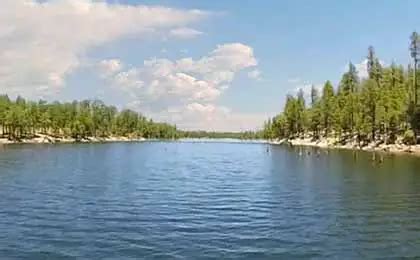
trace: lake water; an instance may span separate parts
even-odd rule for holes
[[[420,256],[420,158],[405,156],[386,156],[383,164],[372,165],[370,153],[353,153],[349,151],[322,151],[318,157],[315,149],[300,151],[280,146],[269,146],[262,144],[224,143],[147,142],[133,143],[54,145],[24,145],[0,146],[0,259],[270,259],[317,258],[358,259]]]

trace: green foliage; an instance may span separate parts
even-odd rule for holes
[[[15,101],[11,101],[6,95],[0,96],[0,124],[2,128],[1,134],[11,139],[16,140],[33,137],[37,133],[47,134],[59,137],[71,137],[79,140],[88,137],[101,137],[120,136],[136,138],[138,137],[153,138],[178,138],[179,134],[175,126],[163,123],[156,123],[146,118],[137,112],[130,110],[122,110],[120,113],[115,107],[105,105],[102,101],[96,100],[93,101],[87,100],[79,102],[75,101],[71,103],[61,103],[57,102],[49,103],[42,101],[35,102],[27,101],[19,96]]]
[[[411,145],[415,144],[416,143],[416,139],[414,131],[410,130],[408,130],[404,132],[403,140],[404,144]]]
[[[331,132],[334,122],[335,122],[339,121],[336,119],[340,116],[337,116],[337,100],[335,96],[333,87],[330,81],[327,81],[324,86],[323,91],[322,100],[321,98],[322,114],[322,122],[324,131],[326,136]]]
[[[410,38],[410,54],[413,59],[414,67],[410,65],[406,69],[393,63],[388,67],[383,67],[378,58],[373,47],[368,48],[367,60],[368,78],[359,79],[356,67],[350,62],[348,71],[344,73],[336,89],[329,80],[323,87],[320,97],[315,87],[311,88],[310,106],[306,108],[302,90],[295,96],[287,95],[283,112],[265,123],[263,132],[265,138],[293,138],[309,132],[315,140],[321,136],[332,136],[364,142],[375,141],[379,140],[388,143],[394,143],[404,132],[412,134],[406,137],[415,143],[420,130],[420,106],[417,102],[417,81],[419,77],[417,67],[420,56],[420,38],[415,31]]]

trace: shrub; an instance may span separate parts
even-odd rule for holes
[[[405,131],[403,138],[403,143],[407,145],[412,145],[416,144],[416,140],[415,135],[413,130],[409,130]]]

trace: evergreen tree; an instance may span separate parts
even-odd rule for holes
[[[417,69],[418,63],[420,56],[420,38],[417,32],[415,31],[411,34],[410,41],[410,50],[411,58],[412,56],[414,62],[413,75],[413,81],[414,101],[414,105],[417,106],[418,102],[418,90],[417,85],[418,87],[417,80]]]
[[[373,47],[368,48],[367,60],[368,78],[359,79],[355,66],[349,62],[348,71],[343,74],[335,91],[330,81],[325,82],[320,98],[316,89],[312,86],[310,98],[310,106],[306,107],[303,93],[301,89],[296,97],[288,95],[283,113],[275,117],[270,127],[271,134],[275,137],[280,137],[292,138],[303,134],[308,131],[315,138],[319,138],[322,132],[324,137],[333,136],[338,137],[343,141],[353,141],[356,136],[360,145],[375,141],[390,143],[395,143],[399,137],[408,136],[415,136],[411,139],[415,140],[420,130],[420,107],[418,103],[418,72],[417,68],[420,55],[420,37],[414,32],[410,38],[410,53],[414,62],[414,66],[409,65],[407,69],[394,63],[387,67],[383,67],[376,55]]]
[[[324,136],[328,136],[332,129],[334,121],[334,112],[336,108],[336,101],[333,87],[330,81],[327,81],[325,84],[322,92],[323,92],[321,103],[322,109],[322,119],[324,131]]]
[[[91,101],[87,100],[79,102],[75,101],[71,103],[61,103],[57,102],[49,103],[41,100],[37,102],[27,101],[23,98],[18,96],[15,101],[11,101],[6,94],[0,97],[0,115],[1,135],[13,140],[18,140],[22,138],[30,138],[38,134],[45,134],[60,137],[72,137],[78,140],[89,137],[106,137],[115,136],[136,137],[159,138],[177,138],[179,134],[175,126],[163,123],[158,123],[148,120],[140,114],[131,110],[124,110],[120,112],[114,107],[105,105],[102,101],[98,100]]]
[[[306,104],[305,102],[304,93],[302,89],[299,89],[297,96],[296,105],[297,125],[297,133],[300,135],[304,135],[305,133],[307,122]]]
[[[315,138],[319,138],[321,126],[321,122],[322,117],[321,110],[321,104],[319,95],[318,90],[314,87],[316,86],[312,85],[311,90],[311,107],[308,113],[309,115],[309,121],[310,121],[309,126],[310,132],[311,130]]]

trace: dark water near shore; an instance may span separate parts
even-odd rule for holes
[[[0,259],[228,259],[359,258],[420,257],[420,158],[405,156],[387,156],[381,165],[372,165],[369,153],[354,154],[349,151],[322,152],[319,157],[310,148],[311,155],[299,156],[299,151],[273,145],[267,153],[265,144],[250,144],[156,142],[146,143],[0,146]]]

